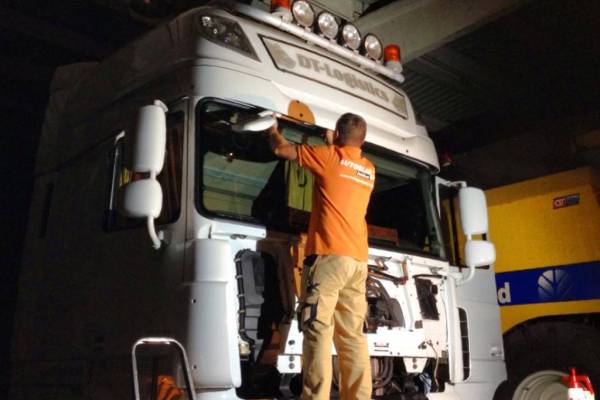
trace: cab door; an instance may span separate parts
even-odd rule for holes
[[[463,370],[464,382],[455,386],[463,399],[492,399],[496,387],[506,378],[499,310],[497,302],[494,270],[493,265],[477,267],[473,279],[462,285],[458,285],[456,289],[463,353]],[[467,273],[468,268],[465,264],[464,253],[465,236],[462,232],[458,199],[458,194],[461,187],[467,187],[464,182],[453,183],[436,176],[436,199],[441,222],[442,234],[444,238],[446,255],[450,263],[450,271],[459,279]],[[482,235],[481,239],[490,240],[489,233]]]

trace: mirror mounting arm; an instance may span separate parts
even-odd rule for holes
[[[158,234],[156,231],[154,222],[154,218],[152,216],[148,216],[150,217],[147,217],[147,224],[148,232],[153,244],[153,248],[157,250],[161,248],[161,244],[160,231]]]
[[[460,188],[464,188],[468,187],[466,181],[451,181],[453,182],[449,182],[448,185],[449,187]]]
[[[457,286],[461,286],[471,281],[474,277],[476,270],[475,266],[472,264],[468,265],[467,264],[468,271],[467,269],[467,273],[463,273],[460,278],[456,280],[456,284]],[[465,237],[467,242],[472,240],[472,235],[468,234]]]
[[[457,286],[461,286],[469,282],[474,278],[475,274],[475,270],[476,270],[474,265],[470,265],[466,274],[464,272],[461,277],[455,281]]]
[[[148,232],[154,248],[156,250],[160,249],[162,242],[163,237],[162,232],[157,232],[155,226],[154,217],[147,217],[147,224]],[[156,180],[157,176],[156,171],[150,171],[150,179]],[[156,100],[154,105],[160,105],[156,103],[161,103],[164,107],[164,104],[158,100]]]

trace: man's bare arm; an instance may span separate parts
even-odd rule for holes
[[[268,129],[269,140],[270,146],[275,155],[281,158],[292,161],[298,159],[297,145],[293,143],[288,142],[280,132],[277,125],[275,125]]]

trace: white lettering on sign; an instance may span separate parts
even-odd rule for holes
[[[404,95],[357,70],[321,55],[308,50],[272,39],[262,37],[265,45],[278,69],[296,74],[345,91],[383,107],[406,118],[408,117],[406,100]]]
[[[318,73],[324,72],[328,76],[340,81],[346,84],[346,86],[352,89],[358,88],[371,94],[373,94],[385,101],[389,102],[389,98],[383,90],[374,86],[373,83],[362,80],[351,73],[347,72],[343,72],[335,67],[326,62],[321,61],[315,58],[310,58],[301,54],[297,54],[299,65],[304,68],[311,69]]]
[[[575,193],[577,194],[573,194],[556,198],[553,199],[553,209],[555,209],[578,205],[580,201],[580,197],[579,193]]]
[[[511,303],[511,299],[510,286],[509,282],[504,282],[504,286],[499,288],[498,289],[497,298],[498,296],[498,303],[502,305]]]

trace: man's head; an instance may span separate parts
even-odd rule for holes
[[[352,113],[345,113],[337,120],[336,127],[332,140],[333,144],[341,146],[355,146],[359,147],[363,145],[366,135],[366,121],[361,117]]]

